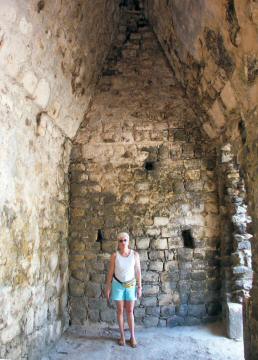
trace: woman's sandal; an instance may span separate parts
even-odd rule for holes
[[[130,341],[130,343],[131,347],[135,348],[137,345],[137,344],[136,340],[131,338]]]
[[[118,340],[118,344],[121,346],[124,346],[125,344],[125,339],[121,338]]]

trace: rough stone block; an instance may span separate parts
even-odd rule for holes
[[[101,285],[99,283],[89,282],[86,285],[85,289],[85,293],[87,297],[92,298],[98,298],[101,294]]]
[[[195,317],[201,317],[205,315],[206,313],[206,309],[204,304],[197,304],[199,305],[195,304],[197,305],[189,305],[188,308],[188,314],[191,315]]]
[[[21,328],[20,330],[20,325],[17,323],[13,323],[15,324],[10,325],[1,331],[1,343],[4,344],[5,344],[11,341],[17,336],[20,334]]]
[[[150,261],[149,270],[155,271],[159,271],[159,272],[163,271],[163,262],[161,261],[152,261],[151,263]]]
[[[157,298],[153,296],[149,297],[143,297],[141,301],[142,305],[145,306],[156,306],[157,304]]]
[[[184,324],[190,326],[197,325],[201,324],[201,319],[193,316],[187,316],[186,318],[185,316],[184,323]]]
[[[177,235],[178,231],[179,230],[168,227],[162,227],[161,232],[162,239],[163,238],[167,237],[168,238],[175,237]]]
[[[158,296],[159,306],[165,305],[169,305],[173,304],[172,294],[170,293],[168,294],[161,294]]]
[[[176,315],[174,315],[168,319],[167,320],[167,325],[168,327],[172,327],[180,325],[183,325],[184,323],[184,318],[180,316]]]
[[[169,281],[171,282],[162,282],[161,288],[162,292],[167,293],[171,293],[171,291],[176,289],[177,285],[177,284],[176,280],[175,282]]]
[[[190,304],[197,304],[204,303],[206,298],[206,297],[205,293],[206,292],[198,290],[200,291],[191,291],[189,301]]]
[[[105,283],[106,276],[105,275],[105,274],[92,273],[90,276],[90,280],[93,282],[101,284]]]
[[[164,260],[164,251],[161,251],[153,250],[149,252],[149,259],[153,261],[158,260]]]
[[[168,248],[168,243],[167,238],[161,238],[153,240],[152,239],[151,246],[154,249],[160,250],[164,250]]]
[[[172,250],[165,250],[165,257],[166,261],[172,261],[176,259],[176,252]]]
[[[149,203],[150,199],[148,196],[139,196],[136,198],[136,202],[141,205],[144,205]]]
[[[165,271],[168,271],[173,273],[177,272],[178,268],[178,261],[174,260],[168,260],[170,261],[166,261],[165,264]]]
[[[178,260],[182,262],[186,262],[192,260],[193,256],[193,249],[185,248],[180,248],[177,250],[178,254]]]
[[[106,252],[110,254],[112,254],[116,249],[117,244],[116,241],[104,241],[102,244],[102,248],[104,252]]]
[[[197,281],[205,280],[206,278],[206,272],[204,271],[194,271],[196,272],[192,272],[191,275],[191,279]]]
[[[191,170],[187,170],[185,173],[186,178],[190,180],[199,180],[201,176],[200,170],[198,169],[189,169]]]
[[[104,302],[102,298],[98,299],[93,298],[89,298],[88,301],[88,305],[90,309],[100,310],[104,310],[104,308],[107,308],[107,305],[105,300]]]
[[[173,305],[169,305],[171,306],[161,306],[161,316],[166,317],[171,317],[171,316],[175,315],[175,306]]]
[[[226,312],[227,330],[227,334],[230,339],[236,339],[234,340],[242,339],[243,335],[243,322],[242,305],[237,303],[227,303],[226,306]]]
[[[158,228],[149,228],[148,230],[147,228],[146,234],[150,236],[156,236],[160,235],[161,230]]]
[[[184,304],[176,306],[176,314],[180,316],[184,316],[185,317],[187,315],[188,311],[188,305]]]
[[[190,191],[188,192],[194,191],[192,192],[197,191],[202,191],[203,189],[203,182],[199,180],[200,181],[186,180],[185,183],[185,187],[186,191]]]
[[[142,278],[144,282],[158,282],[159,278],[159,274],[156,272],[152,271],[148,271],[143,273],[142,274]]]
[[[108,309],[100,311],[100,317],[102,321],[109,322],[115,322],[116,320],[116,311],[112,309]]]
[[[147,315],[158,316],[160,315],[160,307],[156,306],[149,306],[151,307],[146,307],[146,313]]]
[[[138,191],[145,191],[149,190],[150,184],[147,182],[137,182],[135,185],[135,190]]]
[[[167,321],[164,319],[159,319],[158,327],[166,327],[167,325]]]
[[[96,322],[100,321],[100,314],[99,310],[91,309],[89,309],[88,312],[88,316],[91,321]]]
[[[180,194],[185,192],[184,182],[183,184],[183,182],[179,180],[175,180],[175,182],[174,180],[172,184],[173,192],[176,194]]]
[[[142,249],[144,250],[149,248],[150,240],[151,239],[145,238],[141,239],[136,240],[136,243],[137,249]]]
[[[143,295],[154,295],[158,294],[159,290],[159,286],[155,285],[144,285],[143,288]]]
[[[139,255],[140,257],[141,265],[144,264],[146,264],[146,261],[148,261],[148,252],[144,250],[138,250]]]
[[[146,316],[143,321],[144,326],[147,327],[155,327],[157,326],[159,322],[159,318],[158,317],[150,316]]]
[[[134,312],[135,318],[141,318],[145,316],[145,309],[146,308],[138,307],[134,309]]]
[[[173,132],[174,141],[187,141],[187,135],[184,129],[174,129]]]
[[[167,217],[155,217],[154,220],[154,225],[157,226],[166,226],[169,222],[169,218]]]

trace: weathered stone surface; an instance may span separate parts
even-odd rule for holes
[[[143,239],[136,240],[138,241],[136,243],[137,249],[147,249],[149,248],[150,240],[151,239],[145,238]]]
[[[29,71],[25,73],[23,79],[23,85],[26,90],[31,94],[33,94],[37,84],[38,80],[36,76],[33,71]]]
[[[225,124],[225,118],[220,105],[219,106],[219,102],[216,100],[213,105],[211,109],[209,111],[209,115],[210,115],[212,120],[217,128],[222,128]]]
[[[200,317],[205,315],[206,314],[206,310],[204,305],[189,305],[188,308],[188,314],[193,316],[196,317]]]
[[[71,278],[69,284],[70,294],[71,292],[72,296],[82,296],[84,293],[85,284],[81,281],[77,280],[73,278]]]
[[[175,314],[175,306],[161,306],[161,312],[160,310],[161,316],[167,317],[170,317]]]
[[[185,318],[175,315],[171,317],[167,320],[167,326],[170,327],[174,327],[180,325],[182,325],[184,323],[184,319]]]
[[[243,336],[243,323],[242,306],[241,304],[233,303],[227,303],[226,308],[227,334],[230,339],[236,339],[234,340],[241,339]]]
[[[174,71],[175,77],[167,66],[157,41],[139,10],[124,14],[121,19],[122,24],[113,52],[106,63],[91,106],[87,109],[94,83],[114,35],[119,13],[117,3],[111,0],[108,7],[101,3],[87,1],[74,8],[66,1],[51,3],[51,8],[42,1],[35,6],[27,5],[21,10],[12,5],[0,5],[2,21],[0,35],[2,77],[1,106],[3,142],[1,139],[3,162],[1,169],[1,223],[3,227],[0,244],[0,272],[6,286],[1,294],[1,303],[13,301],[3,320],[4,341],[14,336],[4,347],[3,357],[15,358],[18,344],[29,344],[36,329],[35,349],[48,340],[57,338],[68,324],[67,309],[68,262],[70,266],[71,281],[69,288],[73,322],[83,324],[90,316],[98,322],[101,310],[107,320],[110,315],[104,304],[102,291],[108,267],[109,256],[116,248],[116,233],[125,228],[132,236],[131,247],[141,250],[142,267],[146,273],[143,283],[154,284],[161,293],[150,294],[141,302],[150,323],[154,314],[147,314],[147,307],[157,307],[158,298],[181,306],[183,321],[190,325],[220,314],[220,299],[241,302],[249,293],[252,282],[251,248],[255,275],[257,270],[256,252],[257,224],[257,95],[257,7],[255,3],[235,5],[233,1],[217,3],[208,0],[204,3],[148,0],[147,13]],[[256,329],[257,298],[255,277],[250,308],[247,313],[248,329]],[[187,227],[191,228],[196,249],[187,249],[180,232]],[[245,203],[253,218],[254,239],[245,237],[249,220]],[[68,213],[69,200],[68,167],[71,158],[71,207]],[[252,357],[256,359],[258,351],[256,335],[252,335]],[[76,240],[71,241],[68,261],[68,224],[72,233],[77,232]],[[103,229],[105,236],[102,246],[96,242],[97,229]],[[8,322],[10,309],[18,314],[15,325]],[[71,143],[81,122],[81,127],[73,143],[73,150],[70,158]],[[35,293],[28,296],[26,289],[36,288]],[[248,191],[246,196],[242,176],[246,179]],[[34,22],[36,10],[40,21]],[[221,143],[232,144],[221,149]],[[7,357],[7,348],[14,350]],[[85,299],[85,304],[80,308],[79,303]],[[41,19],[45,27],[43,33]],[[203,312],[204,306],[209,316]]]
[[[100,296],[101,292],[101,287],[99,283],[89,282],[86,285],[85,289],[85,293],[87,297],[92,298],[98,298]]]
[[[169,220],[167,217],[155,217],[154,220],[154,225],[157,226],[164,226],[168,224]]]
[[[219,112],[219,127],[223,125],[221,129],[225,134],[222,141],[232,141],[234,155],[238,163],[245,168],[245,179],[248,183],[249,192],[248,201],[253,204],[248,207],[257,223],[257,196],[252,194],[257,193],[256,169],[254,164],[257,153],[255,145],[257,141],[257,116],[250,115],[250,108],[254,108],[257,103],[257,84],[253,85],[256,78],[254,72],[257,56],[252,54],[257,53],[257,5],[255,1],[248,5],[248,16],[245,12],[245,3],[236,5],[234,1],[214,5],[212,0],[206,2],[206,6],[201,6],[199,2],[188,1],[184,3],[172,0],[169,4],[160,2],[158,7],[156,0],[148,0],[148,14],[177,78],[185,88],[186,92],[197,110],[201,108],[205,115],[203,119],[204,123],[203,128],[213,141],[219,141],[219,132],[206,120],[212,106],[222,99],[221,108]],[[246,347],[246,358],[253,359],[258,355],[258,340],[249,336],[253,348]],[[185,23],[189,22],[189,11],[199,16],[193,16],[189,26],[185,30]],[[240,121],[231,109],[245,117]],[[204,46],[197,46],[199,39],[203,39]],[[257,309],[257,301],[253,301],[251,308]],[[227,122],[221,111],[224,112],[223,105],[227,113]],[[222,24],[220,20],[226,15],[226,21]],[[256,97],[248,96],[256,90]],[[239,99],[237,104],[231,93]],[[225,87],[224,92],[220,98],[218,97]],[[250,136],[246,136],[248,127]],[[246,165],[247,153],[249,161]],[[252,326],[256,328],[255,320]],[[170,27],[171,22],[175,25]],[[257,236],[257,226],[255,231]],[[248,320],[251,315],[247,315]]]
[[[149,315],[155,316],[159,317],[160,313],[160,307],[146,307],[146,314]]]
[[[143,294],[146,295],[154,295],[158,294],[159,290],[159,287],[156,285],[144,285],[143,288]]]
[[[141,302],[143,306],[156,306],[157,304],[157,298],[155,297],[143,297]]]
[[[90,309],[88,312],[89,319],[94,322],[96,322],[100,321],[100,314],[99,310]]]
[[[159,278],[159,274],[157,272],[151,271],[147,271],[149,272],[144,272],[142,273],[142,277],[144,282],[158,282]]]
[[[144,326],[146,327],[150,327],[157,326],[159,322],[159,318],[158,317],[150,316],[146,316],[143,321]]]
[[[163,271],[163,267],[164,265],[162,261],[152,261],[149,266],[149,270],[154,271]]]
[[[40,107],[45,108],[48,104],[50,96],[50,86],[47,80],[45,79],[41,79],[39,82],[35,91],[35,101]]]
[[[115,321],[116,319],[116,311],[111,309],[108,309],[100,312],[100,316],[101,320],[107,322],[111,323]]]
[[[220,95],[221,98],[228,111],[230,111],[236,108],[237,104],[237,102],[231,85],[230,82],[227,82]]]
[[[107,8],[103,19],[104,3],[97,6],[93,3],[79,1],[77,10],[73,9],[69,1],[52,1],[50,5],[43,1],[27,1],[21,7],[18,1],[0,3],[1,24],[0,37],[1,50],[0,73],[2,87],[8,89],[1,97],[1,143],[4,149],[0,160],[1,214],[0,259],[1,293],[1,358],[38,358],[40,352],[47,346],[52,346],[68,325],[67,297],[68,293],[68,228],[69,184],[68,169],[70,160],[71,142],[83,118],[93,92],[93,88],[114,34],[119,14],[118,4],[112,0]],[[82,285],[77,280],[69,288],[75,294],[81,294]],[[81,261],[76,266],[73,260],[70,268],[83,268]],[[85,312],[81,312],[76,321],[85,320]],[[72,251],[83,251],[83,246],[75,246]],[[10,314],[15,314],[16,322],[10,323]],[[38,3],[45,4],[40,12],[37,11]],[[31,295],[24,300],[28,289],[32,291]],[[60,308],[56,310],[55,301],[60,301]],[[49,315],[46,317],[46,309],[49,302]]]
[[[154,249],[160,250],[164,250],[168,248],[168,243],[166,238],[161,238],[157,239],[151,242],[151,247]]]

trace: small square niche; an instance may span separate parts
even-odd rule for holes
[[[192,233],[191,229],[184,229],[186,230],[182,230],[182,236],[184,244],[184,247],[187,248],[194,249],[195,247],[195,243]]]
[[[155,167],[155,165],[153,161],[146,161],[144,166],[145,168],[145,170],[149,171],[153,171]]]

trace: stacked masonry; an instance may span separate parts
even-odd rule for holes
[[[124,13],[117,42],[103,72],[92,107],[81,127],[73,146],[71,168],[70,283],[71,322],[82,324],[88,321],[114,322],[116,318],[115,309],[107,308],[103,293],[110,255],[116,248],[116,234],[122,230],[128,230],[131,236],[131,246],[140,252],[143,275],[143,298],[137,302],[135,313],[136,321],[147,326],[173,326],[179,324],[192,324],[216,319],[220,312],[220,271],[217,257],[219,244],[219,221],[215,174],[216,154],[206,142],[198,127],[198,121],[185,100],[181,89],[177,84],[155,37],[141,13],[136,11],[128,11]],[[194,240],[194,249],[185,247],[182,235],[182,230],[190,230]],[[101,252],[97,237],[98,229],[102,229],[105,236]]]

